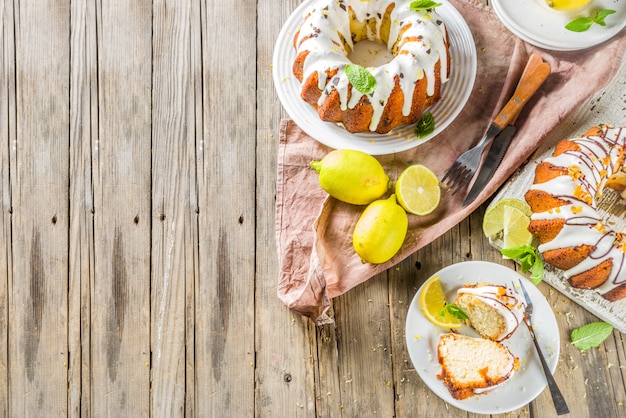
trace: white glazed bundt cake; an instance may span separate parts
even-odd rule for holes
[[[512,354],[507,347],[498,342],[481,338],[475,338],[453,333],[440,334],[440,340],[438,346],[438,360],[442,369],[440,377],[454,399],[462,400],[478,394],[486,392],[507,381],[519,367],[519,359]]]
[[[415,11],[410,8],[411,0],[319,0],[306,12],[303,24],[293,38],[296,56],[293,66],[293,73],[302,84],[301,97],[316,109],[321,119],[330,122],[340,122],[350,132],[369,132],[386,133],[397,126],[415,123],[426,108],[440,99],[441,84],[447,81],[450,69],[449,42],[445,26],[439,15],[432,9]],[[376,81],[374,91],[362,93],[348,79],[345,68],[351,63],[348,56],[358,42],[366,39],[385,44],[394,57],[390,62],[376,68],[367,68]]]
[[[591,128],[583,137],[560,141],[556,146],[552,156],[539,163],[536,168],[534,183],[524,196],[533,211],[529,229],[539,240],[539,250],[546,262],[562,270],[573,287],[585,289],[594,289],[610,302],[626,297],[626,241],[622,232],[614,231],[602,218],[596,207],[605,186],[623,183],[619,177],[624,166],[626,139],[626,127],[618,128],[605,125]]]
[[[478,334],[484,338],[500,342],[508,338],[514,333],[523,317],[523,311],[524,307],[514,290],[502,285],[486,284],[468,284],[458,290],[454,304],[461,308],[468,317],[468,325],[475,329]]]

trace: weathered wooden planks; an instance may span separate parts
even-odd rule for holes
[[[96,26],[87,28],[96,32],[97,64],[97,89],[86,93],[97,96],[97,130],[92,138],[91,170],[94,194],[94,279],[91,290],[91,413],[124,416],[145,416],[149,414],[150,350],[150,289],[151,173],[152,38],[146,34],[152,32],[152,3],[148,1],[97,3],[96,8]]]
[[[9,325],[8,329],[9,355],[9,414],[17,416],[38,415],[63,415],[67,412],[68,318],[68,273],[69,171],[67,162],[69,141],[68,134],[69,112],[69,2],[17,3],[14,7],[15,50],[13,68],[8,68],[8,74],[15,76],[15,104],[7,111],[14,130],[9,129],[9,169],[11,201],[11,270],[8,282]]]
[[[154,59],[153,84],[164,88],[153,89],[152,106],[152,205],[151,333],[152,368],[151,412],[156,416],[180,416],[187,412],[193,412],[193,402],[187,402],[186,393],[193,401],[194,387],[193,347],[195,341],[193,309],[195,300],[194,291],[197,278],[197,254],[196,244],[198,239],[196,173],[196,94],[201,88],[196,78],[200,70],[198,65],[200,53],[199,43],[192,43],[192,36],[200,24],[199,7],[192,7],[192,2],[156,1],[153,12],[153,55]]]
[[[195,91],[202,96],[200,113],[202,131],[197,143],[198,231],[198,274],[195,286],[195,407],[199,414],[218,416],[227,411],[236,416],[248,416],[254,413],[255,362],[254,331],[255,235],[256,215],[255,211],[256,91],[256,45],[255,40],[256,2],[226,2],[204,1],[200,4],[202,19],[200,30],[202,44],[201,67],[202,86]]]
[[[456,227],[397,266],[333,301],[335,324],[317,328],[282,305],[275,295],[278,266],[274,241],[275,170],[279,120],[286,115],[275,94],[270,70],[274,44],[279,28],[301,1],[236,2],[153,0],[90,2],[73,1],[39,2],[0,0],[0,349],[0,416],[257,416],[261,417],[444,416],[468,415],[445,404],[421,382],[407,355],[404,332],[407,307],[422,281],[445,265],[471,259],[491,260],[513,266],[488,245],[480,230],[484,206]],[[545,284],[539,287],[556,311],[562,342],[556,378],[577,416],[625,416],[624,341],[617,331],[600,349],[583,354],[567,343],[570,329],[596,319]],[[623,108],[626,83],[614,83],[622,107],[607,106],[603,93],[563,125],[576,125]],[[549,394],[545,391],[530,405],[505,416],[555,416]]]

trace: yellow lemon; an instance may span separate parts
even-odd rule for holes
[[[432,213],[439,205],[441,192],[437,176],[428,168],[423,165],[417,164],[405,169],[399,177],[396,183],[395,192],[397,196],[399,204],[409,213],[423,216]]]
[[[546,0],[547,5],[555,10],[563,11],[567,11],[576,9],[581,7],[587,4],[591,0]]]
[[[340,201],[357,205],[366,205],[381,197],[391,187],[391,182],[379,161],[369,154],[355,150],[332,150],[321,161],[312,161],[310,165],[319,175],[320,186],[329,194]]]
[[[363,261],[375,264],[384,263],[393,257],[400,249],[405,239],[408,228],[408,218],[404,209],[397,204],[395,195],[385,200],[376,200],[367,206],[356,223],[353,235],[353,248]]]
[[[438,326],[445,328],[460,328],[462,325],[462,321],[456,318],[446,311],[443,316],[440,314],[446,303],[445,296],[441,285],[439,276],[433,276],[423,285],[419,300],[420,306],[424,315],[429,321]]]

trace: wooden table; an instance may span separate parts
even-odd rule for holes
[[[409,359],[403,337],[408,304],[422,282],[432,273],[449,264],[467,260],[488,260],[515,267],[490,247],[480,231],[485,205],[436,241],[396,266],[333,301],[334,326],[318,327],[288,309],[276,298],[277,258],[274,232],[276,161],[279,120],[287,116],[276,96],[271,75],[272,48],[280,27],[300,1],[226,1],[130,0],[84,1],[54,0],[22,1],[0,0],[0,234],[0,416],[86,416],[137,417],[141,416],[378,417],[458,416],[465,413],[445,404],[422,383]],[[568,331],[595,318],[544,284],[538,286],[555,309],[562,341],[556,377],[575,417],[626,416],[625,349],[621,333],[615,332],[600,348],[581,353],[568,343]],[[623,121],[626,84],[623,71],[610,92],[601,92],[561,126],[561,132],[577,131],[591,121],[620,111]],[[554,410],[547,389],[531,404],[505,416],[554,416]]]

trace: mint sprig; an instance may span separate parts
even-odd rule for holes
[[[529,270],[531,271],[530,280],[536,285],[542,281],[544,273],[544,264],[536,248],[530,245],[523,245],[523,246],[507,249],[501,249],[501,254],[508,258],[516,260],[520,262],[521,270],[526,274]]]
[[[604,322],[593,322],[572,330],[571,335],[571,341],[574,346],[580,350],[585,350],[597,347],[606,340],[613,330],[613,326],[611,324]]]
[[[443,4],[439,3],[429,0],[416,0],[412,2],[411,1],[410,8],[411,10],[415,11],[431,9],[442,5]]]
[[[363,94],[370,94],[374,92],[376,88],[376,80],[372,74],[368,70],[361,66],[356,64],[347,64],[345,68],[346,75],[349,81],[356,90]]]
[[[583,32],[588,30],[594,23],[602,26],[606,26],[605,18],[610,15],[616,13],[616,11],[609,9],[605,9],[597,12],[591,17],[583,17],[575,19],[568,23],[565,27],[567,29],[574,32]]]
[[[435,126],[435,120],[433,116],[430,112],[425,112],[420,118],[416,126],[414,133],[418,138],[422,138],[427,136],[434,132]]]
[[[455,318],[460,320],[464,320],[468,319],[468,315],[458,306],[454,304],[450,304],[446,303],[444,307],[439,313],[440,316],[445,316],[446,312],[448,313]]]

